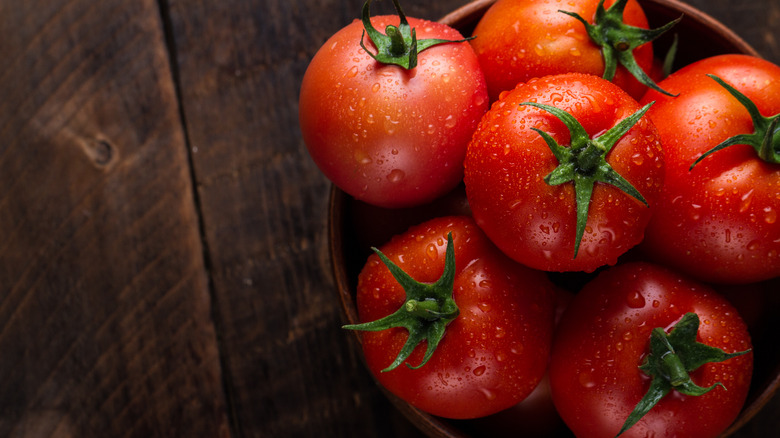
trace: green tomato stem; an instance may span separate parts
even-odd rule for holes
[[[455,259],[453,239],[451,231],[448,235],[444,269],[440,278],[434,284],[422,283],[415,280],[377,249],[372,248],[404,290],[406,294],[405,303],[395,312],[381,319],[360,324],[346,325],[342,328],[363,331],[380,331],[395,327],[402,327],[408,330],[409,336],[405,344],[392,363],[383,372],[393,370],[406,360],[420,343],[427,340],[427,350],[421,363],[416,366],[407,365],[415,370],[428,362],[444,335],[448,324],[458,317],[459,309],[453,298],[455,271]]]

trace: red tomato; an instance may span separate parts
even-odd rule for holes
[[[722,86],[705,74],[714,74],[750,98],[765,117],[780,113],[780,67],[764,60],[744,55],[723,55],[706,59],[687,66],[668,77],[659,85],[680,96],[671,98],[650,91],[641,102],[657,101],[648,113],[657,127],[665,152],[667,170],[663,192],[656,213],[648,227],[643,248],[653,259],[709,282],[749,283],[780,276],[780,164],[764,162],[750,146],[742,144],[731,146],[707,156],[690,171],[691,166],[697,158],[723,141],[736,135],[753,133],[753,123],[746,108]],[[775,132],[774,151],[780,150],[780,142]]]
[[[556,332],[549,371],[553,400],[564,421],[578,437],[615,437],[637,404],[649,390],[651,379],[639,368],[648,357],[651,332],[660,327],[667,333],[689,312],[696,314],[700,321],[698,332],[691,333],[696,341],[729,353],[744,352],[752,347],[746,326],[734,308],[722,297],[709,288],[658,266],[636,261],[606,270],[585,286],[570,304],[563,316]],[[620,437],[716,437],[732,423],[742,408],[748,392],[752,371],[752,352],[719,362],[710,362],[689,373],[690,380],[702,387],[708,387],[720,381],[725,388],[718,386],[701,396],[684,395],[674,389]]]
[[[471,42],[484,72],[492,101],[497,99],[501,91],[510,90],[516,85],[535,77],[573,72],[585,73],[602,76],[606,68],[601,47],[592,41],[583,23],[559,10],[576,13],[592,24],[600,0],[568,1],[499,0],[486,11],[473,32],[476,37]],[[614,82],[638,100],[647,88],[634,78],[625,67],[619,66],[615,73]],[[631,0],[625,5],[623,20],[625,24],[646,29],[648,25],[644,12],[635,0]],[[649,72],[653,63],[653,53],[651,44],[643,44],[633,51],[634,58],[641,69]],[[604,3],[607,8],[616,2],[611,0]]]
[[[403,365],[382,373],[395,359],[408,337],[407,329],[395,328],[362,334],[362,344],[368,367],[382,385],[400,398],[429,413],[447,418],[473,418],[488,415],[512,406],[532,392],[545,374],[552,333],[554,314],[554,287],[543,273],[525,268],[513,262],[496,249],[469,217],[458,216],[432,219],[397,236],[381,248],[381,252],[418,282],[435,283],[444,271],[447,234],[452,233],[455,258],[454,299],[461,313],[446,327],[446,332],[428,362],[416,370]],[[374,321],[393,313],[405,303],[405,292],[376,254],[369,258],[358,280],[357,305],[361,321]],[[422,360],[426,348],[418,346],[406,362],[416,367]]]
[[[312,158],[324,174],[337,186],[357,199],[383,207],[404,207],[426,203],[453,189],[462,179],[462,161],[469,138],[488,106],[486,86],[476,57],[468,42],[455,42],[436,45],[419,53],[416,67],[408,70],[397,65],[379,63],[360,46],[364,25],[359,19],[332,36],[315,55],[307,69],[302,83],[299,104],[299,118],[304,141]],[[442,24],[408,17],[408,22],[415,30],[418,41],[435,38],[458,40],[464,38],[455,30]],[[388,25],[399,25],[399,16],[378,16],[370,19],[375,28],[383,29]],[[376,48],[367,35],[363,38],[364,46],[373,53]]]
[[[550,271],[592,271],[603,265],[616,263],[617,257],[640,242],[653,209],[612,185],[596,181],[590,202],[577,202],[573,183],[551,185],[544,180],[560,163],[536,128],[548,133],[562,146],[572,142],[569,130],[561,121],[545,110],[520,104],[527,101],[552,105],[571,114],[584,128],[586,138],[579,141],[603,144],[608,131],[640,109],[636,101],[614,84],[595,76],[571,73],[532,80],[505,94],[483,118],[469,145],[465,162],[465,181],[467,197],[477,223],[496,244],[512,258],[530,267]],[[606,153],[606,164],[631,184],[652,208],[660,190],[663,177],[663,151],[654,127],[647,117],[643,117]],[[587,223],[578,221],[578,209],[581,205],[588,206]],[[584,165],[573,165],[574,169],[589,174],[597,172]],[[578,252],[576,248],[579,229],[583,232]],[[595,151],[602,146],[587,146]]]

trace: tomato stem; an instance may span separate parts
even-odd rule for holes
[[[587,222],[589,206],[595,183],[599,182],[612,185],[648,206],[647,202],[640,192],[608,164],[605,157],[612,148],[644,115],[654,102],[648,104],[630,116],[622,120],[602,135],[592,139],[575,117],[563,110],[553,106],[531,102],[526,102],[519,104],[536,107],[551,113],[565,124],[570,132],[570,147],[561,147],[548,133],[536,128],[531,128],[541,135],[560,164],[543,179],[550,185],[558,185],[569,182],[574,182],[576,208],[577,212],[574,259],[577,255]]]
[[[414,369],[422,367],[431,357],[445,333],[446,326],[459,315],[459,309],[453,298],[455,271],[455,259],[453,239],[451,231],[448,235],[444,270],[437,282],[430,284],[416,281],[375,247],[372,249],[403,288],[406,294],[406,301],[397,311],[381,319],[360,324],[346,325],[342,328],[363,331],[380,331],[396,327],[406,328],[409,333],[409,337],[394,361],[381,372],[386,372],[394,369],[404,362],[421,342],[427,341],[427,349],[423,359],[419,365],[413,366],[407,363],[408,367]]]
[[[676,19],[657,29],[645,29],[625,24],[623,17],[625,7],[628,0],[617,0],[609,9],[604,9],[604,0],[601,0],[598,5],[593,25],[577,13],[561,10],[557,11],[579,20],[585,27],[587,33],[593,42],[602,48],[602,55],[605,63],[604,78],[611,81],[615,75],[618,64],[623,66],[641,83],[657,91],[670,96],[674,95],[660,88],[638,64],[633,54],[633,50],[642,45],[654,40],[678,23],[682,17]]]
[[[427,49],[436,45],[446,43],[457,43],[467,41],[474,37],[457,40],[429,39],[417,40],[416,30],[411,28],[406,17],[401,8],[398,0],[393,0],[400,22],[398,26],[390,25],[386,26],[384,35],[371,24],[369,6],[371,0],[367,0],[364,4],[361,18],[365,29],[361,37],[360,46],[373,58],[380,63],[397,65],[409,70],[416,67],[418,54]],[[367,49],[363,41],[366,33],[377,49],[377,53],[373,53]]]
[[[699,396],[707,393],[716,387],[724,387],[719,381],[709,387],[701,387],[691,380],[690,373],[706,363],[721,362],[750,352],[751,350],[732,353],[727,353],[720,349],[696,341],[700,320],[696,313],[687,313],[673,328],[668,335],[663,328],[653,328],[650,339],[650,352],[639,369],[652,378],[648,391],[629,416],[616,436],[619,436],[634,425],[673,389],[683,394],[691,396]]]
[[[780,113],[770,117],[766,117],[761,114],[754,102],[738,90],[715,75],[709,74],[707,75],[723,87],[745,107],[753,121],[754,132],[750,134],[741,134],[730,137],[706,152],[691,164],[689,170],[691,170],[706,157],[727,147],[737,144],[747,144],[754,148],[759,158],[769,163],[780,164]]]

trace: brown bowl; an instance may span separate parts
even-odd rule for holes
[[[465,214],[469,212],[462,185],[451,193],[428,205],[413,208],[388,210],[368,205],[354,199],[337,188],[332,188],[329,209],[329,234],[330,252],[334,277],[345,320],[349,323],[358,323],[358,315],[355,302],[357,276],[370,252],[370,247],[383,245],[392,236],[428,219],[448,214]],[[780,386],[780,350],[776,348],[772,320],[775,315],[780,314],[780,296],[775,292],[780,286],[778,280],[762,286],[766,290],[732,294],[734,303],[748,322],[754,346],[754,371],[751,388],[743,411],[723,436],[731,435],[751,419],[773,396]],[[675,65],[679,67],[702,58],[727,53],[739,53],[758,56],[757,52],[737,35],[710,16],[686,4],[673,0],[645,0],[641,3],[652,28],[657,27],[683,15],[682,20],[674,29],[654,42],[654,50],[660,57],[669,49],[673,32],[679,35],[679,43]],[[519,436],[520,430],[503,431],[492,426],[491,419],[465,420],[448,420],[428,414],[412,406],[385,390],[386,395],[396,408],[429,437],[474,437],[486,434],[492,437],[508,434]],[[465,35],[470,34],[483,14],[497,0],[476,0],[446,15],[440,21],[457,29]],[[538,435],[530,435],[524,427],[522,436],[572,436],[557,417],[558,424],[552,424]],[[360,334],[352,331],[352,338],[359,346]]]

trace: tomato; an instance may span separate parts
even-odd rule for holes
[[[514,406],[493,415],[469,421],[466,431],[472,431],[475,436],[489,436],[494,438],[505,437],[518,437],[518,430],[523,432],[522,436],[537,437],[563,436],[568,430],[558,414],[552,399],[548,373],[544,377],[529,396]],[[555,317],[556,325],[568,304],[573,298],[573,294],[562,288],[556,288],[556,310]]]
[[[303,78],[299,99],[299,119],[304,141],[313,160],[324,174],[338,187],[359,200],[383,207],[405,207],[427,203],[453,189],[462,179],[462,163],[468,141],[479,120],[488,108],[486,84],[474,52],[458,31],[439,23],[403,17],[414,30],[419,46],[426,40],[441,39],[461,41],[439,43],[416,54],[416,66],[408,69],[399,65],[381,63],[371,55],[378,51],[368,32],[363,36],[365,23],[357,20],[334,34],[314,56]],[[368,22],[375,28],[403,28],[399,16],[376,16]],[[368,20],[366,5],[364,17]]]
[[[659,266],[643,262],[632,262],[607,269],[586,285],[570,304],[560,322],[553,347],[549,372],[553,400],[562,418],[578,437],[615,437],[639,402],[657,384],[665,382],[668,393],[621,436],[626,437],[716,437],[732,423],[742,408],[748,392],[752,371],[751,341],[746,326],[734,308],[721,296],[708,287]],[[701,350],[711,353],[709,346],[718,349],[716,355],[727,354],[684,373],[688,381],[670,386],[666,369],[651,379],[645,364],[675,358],[690,366],[686,353]],[[687,338],[693,347],[684,348],[676,344],[674,351],[652,352],[658,339]],[[691,384],[706,389],[713,386],[707,393],[696,396],[682,394]],[[698,325],[682,325],[697,319]],[[684,337],[675,331],[688,329]]]
[[[665,151],[667,171],[663,191],[656,212],[648,227],[642,248],[651,258],[709,282],[726,283],[750,283],[780,276],[780,164],[763,161],[754,149],[746,144],[737,144],[708,155],[691,169],[691,165],[707,151],[729,138],[754,132],[754,123],[747,109],[723,86],[706,74],[713,74],[732,86],[749,98],[764,116],[780,114],[780,67],[762,59],[744,55],[721,55],[693,63],[671,75],[659,84],[680,96],[671,98],[650,91],[641,102],[657,101],[648,113],[658,129]],[[772,148],[776,156],[780,150],[780,130],[775,128]]]
[[[614,51],[612,56],[602,53],[615,45],[620,45],[617,41],[607,43],[605,49],[591,38],[585,26],[575,18],[561,11],[578,14],[587,21],[593,23],[599,7],[604,5],[599,0],[569,1],[499,0],[486,11],[474,30],[475,39],[471,41],[485,75],[491,100],[496,100],[501,91],[510,90],[516,85],[535,77],[573,72],[585,73],[601,76],[605,74],[606,60],[610,56],[617,62],[617,56],[632,59],[637,74],[651,70],[653,62],[652,44],[645,41],[633,41],[634,36],[620,35],[621,45],[629,41],[638,46],[635,50]],[[645,77],[641,83],[621,64],[609,78],[638,100],[647,88],[644,83],[655,83]],[[612,10],[612,14],[619,22],[630,26],[647,29],[648,23],[643,10],[635,0],[623,2],[624,11]],[[606,30],[615,20],[601,20]],[[612,6],[616,1],[607,1],[605,6]]]
[[[492,241],[513,259],[532,268],[550,271],[592,271],[603,265],[616,263],[618,257],[640,242],[661,188],[664,168],[663,151],[654,127],[647,117],[643,117],[630,129],[624,124],[641,115],[642,110],[636,101],[614,84],[596,76],[572,73],[534,79],[506,93],[488,112],[478,127],[468,147],[465,163],[465,182],[467,197],[475,219]],[[573,139],[567,126],[546,110],[521,104],[527,101],[551,105],[569,113],[581,126]],[[573,144],[554,153],[542,133],[547,133],[561,145]],[[568,171],[572,172],[575,183],[557,177]],[[571,155],[562,162],[556,154]],[[589,200],[587,190],[593,190]]]
[[[381,247],[380,252],[415,280],[427,284],[435,284],[444,276],[448,236],[450,232],[455,263],[450,293],[459,310],[425,363],[426,349],[437,342],[429,339],[416,347],[406,359],[407,366],[398,366],[400,354],[410,337],[407,328],[398,327],[362,332],[362,346],[368,368],[386,389],[416,407],[432,414],[450,418],[473,418],[488,415],[510,407],[529,395],[545,375],[551,340],[554,316],[554,287],[543,273],[526,268],[508,259],[487,239],[469,216],[453,216],[433,219],[409,229]],[[408,308],[408,294],[377,255],[370,256],[358,279],[357,304],[360,322],[374,322]]]

